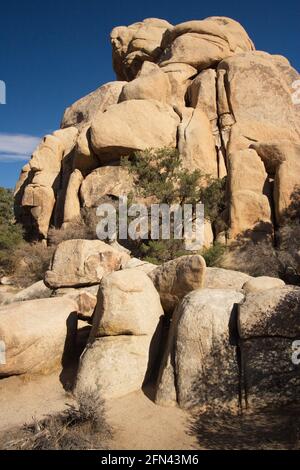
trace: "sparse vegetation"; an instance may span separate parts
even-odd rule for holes
[[[157,241],[151,240],[147,243],[141,243],[139,248],[141,257],[146,261],[155,264],[159,264],[184,255],[190,254],[190,252],[184,249],[183,245],[181,240],[176,240],[173,239],[169,240],[159,240]]]
[[[23,232],[20,225],[15,224],[13,209],[13,193],[11,190],[0,187],[0,276],[11,274],[13,267],[12,256],[15,249],[23,242]]]
[[[136,195],[145,198],[155,198],[157,203],[176,204],[195,204],[201,202],[205,205],[205,215],[212,223],[225,207],[225,179],[216,179],[198,170],[191,171],[183,167],[181,157],[177,149],[169,148],[163,148],[155,150],[147,150],[140,152],[136,152],[129,158],[123,159],[122,165],[126,167],[133,176],[136,184]]]
[[[189,204],[195,205],[200,202],[204,203],[205,217],[213,224],[225,207],[225,179],[219,180],[197,170],[190,171],[183,167],[181,158],[177,149],[163,148],[156,150],[148,150],[134,153],[129,159],[124,159],[122,163],[134,177],[136,192],[130,195],[130,201],[135,202],[140,198],[151,203],[167,204],[170,206],[174,204],[184,205]],[[135,254],[150,262],[157,264],[192,252],[185,249],[184,241],[175,239],[171,236],[170,240],[146,240],[139,240],[136,244]],[[171,218],[171,235],[172,233],[173,222]]]
[[[278,252],[279,270],[279,275],[289,283],[295,283],[300,284],[300,223],[299,219],[297,220],[293,220],[288,224],[284,225],[278,232],[279,246]]]
[[[226,250],[226,246],[216,242],[215,244],[208,248],[202,249],[201,254],[204,258],[207,266],[212,267],[219,266],[220,263],[223,255],[225,254]]]
[[[48,270],[52,256],[54,251],[54,247],[48,247],[46,243],[40,242],[30,244],[30,243],[23,242],[11,255],[10,261],[12,266],[12,276],[15,284],[23,288],[27,287],[38,281],[43,279],[46,271]]]
[[[274,247],[272,240],[263,240],[255,241],[248,238],[238,241],[228,248],[221,259],[221,266],[230,269],[241,271],[251,275],[255,277],[260,276],[268,276],[282,278],[286,283],[293,284],[300,284],[300,226],[298,220],[285,225],[280,228],[277,233],[278,245]]]
[[[70,224],[64,229],[51,228],[49,232],[48,246],[46,241],[42,242],[28,243],[23,237],[23,230],[21,225],[15,223],[13,205],[13,193],[10,189],[0,188],[0,277],[7,275],[11,276],[15,284],[23,288],[43,279],[45,271],[48,269],[55,247],[64,240],[79,238],[80,239],[96,239],[96,225],[97,223],[95,210],[82,209],[82,219]]]
[[[41,421],[36,421],[32,424],[26,425],[20,430],[13,432],[0,442],[0,448],[3,450],[98,450],[105,449],[105,442],[110,435],[110,431],[105,421],[103,405],[93,393],[78,398],[78,406],[69,405],[67,410],[59,414],[47,418]]]
[[[275,231],[273,240],[270,235],[266,235],[266,227],[264,223],[259,221],[253,230],[248,230],[240,235],[236,241],[231,245],[221,259],[221,266],[230,269],[241,271],[256,277],[259,276],[267,276],[278,277],[284,280],[286,283],[300,285],[300,187],[296,186],[290,200],[290,205],[281,216],[280,225]]]

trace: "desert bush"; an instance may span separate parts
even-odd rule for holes
[[[128,158],[122,160],[122,164],[133,176],[135,183],[135,195],[145,198],[155,198],[157,203],[165,203],[171,205],[176,203],[183,204],[195,204],[201,202],[204,204],[206,218],[213,222],[216,218],[225,208],[225,178],[221,179],[217,179],[203,173],[199,170],[195,170],[191,171],[183,167],[182,159],[177,149],[169,148],[154,149],[134,153]]]
[[[208,248],[206,248],[201,251],[201,255],[204,257],[206,264],[209,267],[215,267],[219,266],[222,262],[222,258],[224,255],[226,251],[226,246],[223,245],[219,243],[215,243],[214,245]]]
[[[71,222],[66,225],[66,226],[61,228],[51,227],[48,232],[48,240],[49,246],[54,246],[54,247],[58,245],[64,241],[74,239],[90,239],[92,238],[88,228],[81,219],[77,221]]]
[[[14,210],[13,212],[14,200],[13,192],[11,189],[7,189],[2,187],[0,187],[0,225],[10,223],[14,221]]]
[[[174,204],[191,204],[195,208],[196,204],[202,202],[204,205],[205,217],[214,223],[225,207],[225,179],[221,180],[215,179],[208,175],[203,173],[198,170],[190,171],[183,167],[182,160],[178,150],[171,148],[164,148],[155,150],[152,149],[133,153],[128,159],[123,159],[122,164],[133,176],[135,184],[135,189],[129,196],[130,203],[138,202],[141,198],[151,203],[166,204],[170,206]],[[172,235],[174,226],[171,219],[171,240],[152,240],[149,233],[149,240],[137,241],[133,250],[135,255],[156,264],[187,254],[192,254],[185,247],[184,241],[175,239]]]
[[[289,284],[300,284],[300,260],[299,253],[293,251],[292,247],[274,247],[273,244],[267,241],[256,242],[252,241],[245,241],[243,245],[234,245],[227,248],[218,260],[218,266],[228,269],[240,271],[255,277],[260,276],[268,276],[280,278]]]
[[[0,443],[0,448],[4,450],[101,450],[105,449],[106,440],[110,437],[110,431],[106,423],[105,419],[103,403],[94,394],[90,393],[79,397],[77,405],[69,405],[68,409],[61,413],[47,418],[41,421],[36,421],[30,425],[26,425],[20,430],[13,433]]]
[[[49,247],[42,242],[39,242],[31,244],[24,242],[11,254],[12,274],[14,283],[20,287],[24,288],[29,286],[36,282],[41,280],[44,278],[44,274],[49,267],[52,256],[54,251],[54,247]]]
[[[9,275],[12,273],[13,267],[13,258],[14,250],[23,242],[22,231],[21,227],[17,225],[3,224],[0,227],[0,276]]]
[[[76,239],[81,239],[90,240],[97,239],[96,227],[99,221],[96,214],[96,208],[81,208],[81,215],[80,219],[70,222],[61,228],[51,227],[48,232],[48,242],[49,246],[57,246],[62,242],[67,240]],[[99,203],[109,202],[116,203],[111,198],[103,198]]]
[[[230,245],[219,261],[219,265],[228,269],[232,269],[244,272],[252,276],[268,276],[280,278],[289,284],[293,284],[300,285],[300,222],[297,220],[289,220],[275,232],[274,240],[267,237],[255,241],[255,232],[248,231],[237,240]]]
[[[13,264],[12,256],[14,251],[23,241],[23,231],[21,226],[15,223],[13,209],[13,191],[0,187],[0,276],[12,274]]]
[[[159,264],[184,255],[190,255],[192,252],[185,250],[182,241],[178,240],[171,239],[169,240],[159,240],[157,241],[151,240],[147,243],[141,243],[139,247],[139,254],[141,258],[145,261],[155,264]]]

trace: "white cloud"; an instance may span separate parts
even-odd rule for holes
[[[33,136],[20,134],[10,134],[0,133],[0,162],[9,162],[24,161],[28,160],[34,150],[37,146],[41,138]]]

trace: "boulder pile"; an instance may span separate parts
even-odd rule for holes
[[[250,231],[261,237],[272,237],[275,227],[280,226],[288,216],[297,190],[300,160],[300,107],[293,102],[294,84],[299,77],[286,58],[258,51],[242,26],[234,20],[223,17],[211,17],[203,20],[191,21],[174,26],[163,20],[151,18],[129,26],[116,27],[111,34],[113,61],[117,81],[107,83],[68,107],[64,113],[60,129],[45,137],[20,175],[15,197],[16,215],[32,238],[47,239],[49,226],[59,227],[79,218],[81,208],[96,208],[103,196],[118,197],[131,191],[133,183],[130,177],[119,164],[121,158],[134,152],[151,148],[173,147],[178,149],[184,166],[191,170],[197,169],[216,178],[227,177],[226,209],[220,217],[228,225],[227,242],[232,241]],[[222,237],[222,224],[216,223],[213,232],[207,229],[206,244]]]
[[[78,360],[78,350],[83,347],[74,384],[74,394],[96,394],[102,400],[116,398],[138,390],[151,383],[155,388],[155,402],[161,406],[171,406],[225,409],[233,412],[281,406],[299,401],[300,374],[299,361],[294,360],[295,343],[300,339],[300,287],[286,285],[279,278],[255,278],[238,272],[215,268],[206,268],[204,259],[199,255],[184,256],[156,267],[126,255],[124,264],[111,264],[108,271],[106,257],[97,257],[98,269],[89,271],[96,277],[89,278],[83,287],[81,277],[70,277],[74,269],[62,270],[50,290],[42,282],[12,296],[12,300],[0,308],[0,338],[5,347],[5,362],[0,365],[0,378],[15,375],[45,374]],[[73,245],[77,260],[84,261],[87,251],[82,239],[68,242]],[[50,280],[57,272],[57,266],[54,262],[45,276]],[[95,247],[103,252],[102,242]],[[65,250],[66,261],[71,250]],[[56,250],[60,252],[65,241]]]
[[[225,17],[211,17],[204,20],[191,21],[174,26],[163,20],[151,18],[129,26],[116,27],[111,34],[113,61],[117,81],[105,84],[66,109],[59,130],[44,138],[21,173],[15,195],[16,216],[32,239],[47,240],[50,226],[64,227],[81,217],[82,209],[95,209],[103,197],[110,196],[116,199],[132,190],[133,180],[119,161],[133,152],[153,148],[169,147],[178,149],[184,168],[197,169],[218,179],[227,177],[226,208],[221,216],[229,228],[228,243],[249,231],[261,237],[272,237],[274,232],[289,216],[299,181],[300,163],[300,107],[292,102],[293,84],[300,77],[284,57],[257,51],[243,27],[235,21]],[[2,347],[0,378],[18,374],[47,373],[54,368],[64,367],[66,353],[75,359],[79,341],[84,350],[80,358],[74,389],[77,394],[96,393],[102,399],[115,398],[140,389],[150,382],[154,384],[156,404],[163,406],[228,408],[232,410],[254,410],[294,403],[300,400],[300,361],[295,360],[295,345],[300,338],[300,288],[271,277],[255,278],[240,272],[207,267],[201,255],[194,253],[157,266],[132,257],[118,245],[95,240],[67,240],[59,244],[43,281],[7,299],[0,309],[0,339]],[[207,228],[206,246],[221,237],[222,223]]]

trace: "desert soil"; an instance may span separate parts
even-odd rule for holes
[[[197,444],[193,437],[188,434],[189,415],[178,408],[164,408],[156,406],[143,392],[139,391],[106,403],[106,420],[112,431],[112,438],[107,444],[108,449],[157,450],[174,450],[197,449]],[[45,417],[62,411],[67,408],[67,404],[74,404],[71,394],[65,392],[56,373],[45,377],[32,377],[25,380],[19,376],[0,380],[0,437],[9,431]]]
[[[300,449],[300,407],[289,407],[253,415],[236,416],[228,415],[218,415],[207,413],[193,416],[178,408],[166,408],[155,405],[151,399],[151,389],[145,392],[139,391],[117,399],[107,401],[105,419],[111,431],[111,436],[105,444],[109,450],[183,450],[220,449]],[[41,420],[48,416],[61,412],[71,405],[75,403],[71,394],[65,391],[57,373],[48,376],[27,378],[15,377],[0,380],[0,442],[7,442],[7,437],[25,424],[29,424],[34,420]]]

